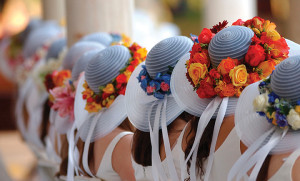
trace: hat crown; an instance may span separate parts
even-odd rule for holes
[[[83,41],[85,42],[78,42],[71,47],[68,51],[63,61],[62,65],[64,69],[67,69],[72,70],[72,69],[74,65],[82,55],[86,52],[90,50],[102,50],[106,47],[105,46],[99,43],[87,41]]]
[[[42,23],[41,27],[35,28],[34,30],[30,32],[27,38],[26,38],[23,50],[23,54],[25,58],[28,58],[34,55],[38,49],[39,48],[43,46],[47,41],[61,33],[61,28],[57,25],[51,22],[47,22],[43,24]]]
[[[59,55],[62,50],[66,45],[66,38],[62,38],[60,39],[59,39],[53,42],[49,48],[46,56],[46,61],[50,60],[49,59],[49,58],[53,58],[57,59]]]
[[[294,56],[288,58],[278,65],[277,64],[276,68],[271,76],[271,89],[280,97],[291,101],[292,104],[295,104],[299,99],[300,101],[300,81],[299,76],[300,78],[300,56]]]
[[[87,82],[89,86],[94,92],[98,93],[99,91],[99,87],[104,85],[110,82],[119,75],[119,71],[123,68],[124,68],[126,64],[131,56],[130,52],[129,52],[128,48],[125,47],[120,45],[116,45],[107,48],[100,52],[96,54],[88,64],[85,70],[85,77]]]
[[[96,32],[98,33],[94,33],[87,35],[80,39],[80,41],[90,41],[100,43],[107,47],[107,46],[111,46],[109,45],[111,44],[113,40],[110,34],[103,32]]]
[[[151,78],[155,78],[156,74],[159,73],[164,73],[168,71],[170,66],[173,67],[175,66],[177,62],[182,56],[190,51],[193,45],[193,43],[189,38],[182,36],[177,36],[169,38],[168,38],[161,41],[154,46],[150,51],[147,56],[145,63],[148,72]]]
[[[210,42],[208,49],[211,62],[214,67],[217,67],[223,59],[230,57],[230,58],[239,59],[239,60],[243,58],[247,52],[249,47],[251,43],[251,40],[254,35],[254,32],[249,28],[241,26],[232,26],[222,30],[215,35]]]
[[[100,51],[102,50],[91,50],[86,52],[78,59],[78,60],[75,64],[72,70],[72,80],[77,80],[81,72],[82,73],[84,71],[87,65],[94,56]]]

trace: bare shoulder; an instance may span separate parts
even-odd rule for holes
[[[295,163],[292,170],[292,177],[293,181],[300,181],[300,171],[299,173],[300,167],[300,155],[295,162]]]
[[[220,129],[217,140],[215,151],[220,147],[221,147],[221,146],[227,138],[230,133],[234,127],[235,126],[234,121],[234,116],[230,116],[225,118],[224,119]]]
[[[131,147],[132,139],[133,135],[131,134],[129,135],[123,136],[116,145],[113,152],[112,157],[112,165],[114,170],[118,173],[122,180],[134,180],[134,171],[132,166],[131,157]]]

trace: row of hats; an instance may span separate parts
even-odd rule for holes
[[[244,106],[237,106],[238,98],[241,93],[248,85],[268,76],[279,63],[289,56],[296,55],[300,50],[299,45],[281,37],[269,21],[256,17],[245,22],[239,20],[232,26],[225,28],[226,23],[220,24],[211,29],[204,29],[198,37],[189,38],[181,36],[165,39],[153,47],[146,57],[146,51],[135,43],[127,47],[119,45],[107,47],[112,43],[112,37],[108,34],[95,34],[85,37],[69,49],[62,63],[62,69],[73,69],[71,81],[65,78],[71,76],[63,70],[51,72],[49,77],[45,76],[45,81],[49,79],[49,91],[53,102],[54,110],[60,112],[65,107],[63,97],[59,97],[59,90],[55,92],[55,87],[66,87],[76,92],[74,105],[75,122],[79,135],[84,141],[89,142],[104,136],[120,124],[127,116],[136,128],[142,131],[156,133],[158,129],[165,127],[169,124],[184,111],[200,117],[196,138],[200,138],[204,129],[212,117],[222,122],[225,115],[233,114],[237,108],[241,108]],[[245,116],[241,115],[241,119],[236,119],[237,128],[243,142],[249,147],[257,138],[258,132],[267,130],[270,126],[257,126],[251,129],[245,124],[248,131],[244,130],[240,120]],[[59,44],[63,44],[64,40],[57,40],[58,43],[52,43],[47,54],[59,55]],[[294,142],[282,141],[282,143],[288,143],[281,152],[293,149]],[[187,161],[197,147],[197,142],[195,142]],[[294,63],[288,63],[281,65],[297,64],[296,61],[286,61]],[[79,77],[77,88],[73,81],[75,81]],[[253,108],[247,107],[244,111],[254,110]],[[79,76],[81,71],[85,71],[84,76]],[[85,43],[92,40],[99,43]],[[275,78],[280,79],[285,76],[278,76]],[[54,104],[61,100],[60,105]],[[245,132],[256,136],[251,137]],[[58,117],[64,117],[63,112]],[[295,132],[288,132],[287,135],[292,134]],[[155,140],[152,144],[159,144]],[[268,51],[264,49],[267,45]],[[252,87],[258,83],[250,85]],[[71,112],[74,110],[65,110]]]

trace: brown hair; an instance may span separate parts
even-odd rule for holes
[[[197,151],[197,157],[196,164],[197,172],[200,173],[200,177],[204,175],[204,170],[203,165],[205,160],[209,155],[213,132],[215,123],[215,119],[211,119],[204,131],[200,140],[199,147]],[[200,118],[196,117],[190,121],[191,126],[190,124],[191,129],[188,134],[186,139],[187,145],[187,147],[184,152],[185,152],[185,157],[186,159],[193,145],[195,139],[198,123],[199,119]],[[187,164],[187,169],[188,173],[190,173],[189,168],[190,170],[191,159],[192,158],[190,158]],[[190,180],[190,178],[189,178],[185,180]]]
[[[40,139],[44,145],[46,145],[45,140],[46,137],[48,133],[49,124],[50,108],[49,103],[49,99],[47,99],[44,104],[43,106],[42,121],[40,127]]]
[[[133,137],[132,150],[132,154],[133,158],[135,161],[137,163],[144,166],[151,166],[152,164],[151,159],[152,161],[152,149],[150,137],[150,133],[148,132],[144,132],[137,129],[134,134]],[[186,122],[187,122],[194,118],[195,117],[186,112],[184,112],[178,117]],[[159,134],[159,148],[161,147],[162,143],[162,132],[160,129]],[[173,124],[170,124],[167,128],[169,132],[169,129],[172,129]]]

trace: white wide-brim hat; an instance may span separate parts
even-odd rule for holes
[[[154,79],[157,73],[161,73],[162,74],[168,72],[170,67],[174,67],[179,59],[185,54],[191,50],[193,43],[189,38],[182,36],[177,36],[168,38],[161,41],[152,48],[148,54],[145,63],[142,63],[135,69],[130,78],[126,88],[125,99],[127,114],[130,121],[137,129],[146,132],[150,132],[152,151],[152,167],[156,170],[153,174],[154,179],[159,177],[163,180],[168,179],[163,171],[161,161],[159,155],[159,144],[158,137],[160,128],[162,132],[166,153],[166,160],[168,160],[168,167],[171,180],[178,180],[171,152],[167,130],[167,126],[175,120],[183,111],[183,110],[176,102],[172,94],[172,88],[170,96],[165,94],[163,99],[158,99],[152,95],[148,95],[142,88],[137,78],[143,68],[142,66],[145,66],[150,77]]]
[[[125,120],[127,116],[125,107],[124,96],[122,95],[118,95],[108,109],[104,107],[99,111],[94,113],[89,113],[85,110],[86,102],[82,97],[82,93],[84,90],[83,85],[86,80],[89,86],[93,91],[97,93],[99,87],[104,86],[110,82],[118,76],[121,69],[125,67],[126,64],[131,56],[129,50],[125,46],[115,45],[107,48],[97,53],[88,64],[85,70],[85,75],[80,77],[76,90],[74,107],[75,125],[78,131],[78,138],[80,137],[85,143],[83,153],[83,166],[86,172],[91,176],[93,175],[90,170],[88,164],[88,152],[90,143],[107,135],[117,127]]]
[[[290,128],[282,129],[268,122],[265,116],[261,116],[254,110],[253,101],[259,94],[259,86],[260,82],[247,86],[240,96],[235,114],[235,126],[238,135],[241,140],[248,148],[234,165],[228,175],[228,180],[239,179],[248,173],[246,172],[253,167],[249,180],[255,180],[266,157],[270,154],[282,154],[292,152],[300,147],[300,130],[296,131]],[[299,79],[300,73],[299,71],[300,67],[300,55],[294,56],[288,58],[278,65],[271,76],[271,90],[280,97],[290,101],[290,103],[293,103],[300,99],[300,83]]]

